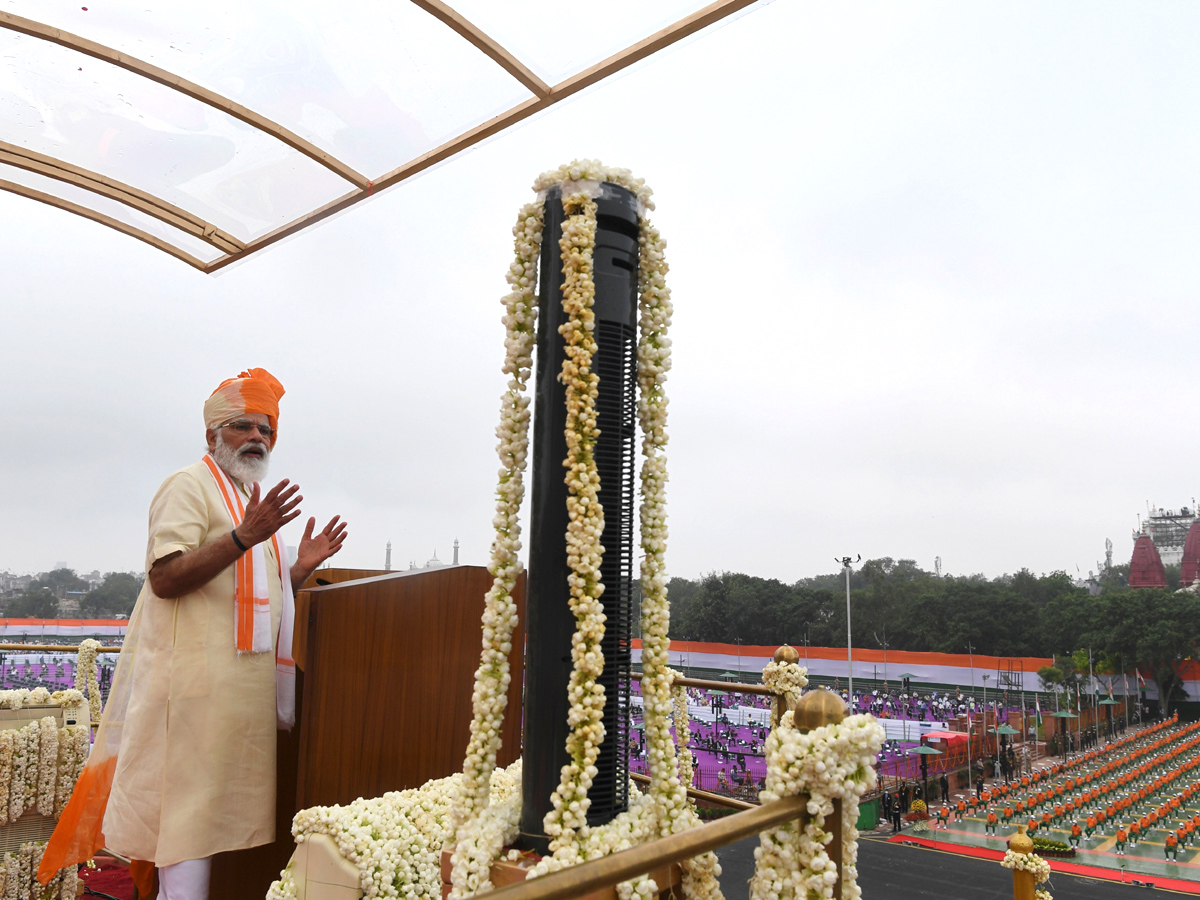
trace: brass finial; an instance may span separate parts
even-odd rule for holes
[[[796,650],[789,645],[785,644],[777,649],[774,655],[774,661],[783,663],[792,664],[798,664],[799,656]]]
[[[1032,839],[1026,833],[1026,825],[1018,825],[1018,833],[1011,836],[1008,841],[1009,849],[1015,852],[1027,854],[1032,852],[1034,847]]]
[[[793,723],[802,733],[826,725],[840,723],[846,716],[846,707],[840,697],[831,691],[815,690],[804,694],[797,703],[793,715]]]

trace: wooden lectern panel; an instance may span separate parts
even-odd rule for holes
[[[298,596],[294,652],[297,663],[297,726],[279,739],[276,841],[261,848],[218,855],[214,861],[210,898],[225,900],[261,900],[295,849],[289,826],[296,811],[316,805],[333,805],[413,787],[461,770],[469,733],[474,675],[480,656],[482,604],[493,579],[484,567],[458,566],[440,569],[366,574],[353,570],[319,570]],[[524,575],[514,591],[521,623],[514,635],[508,705],[498,765],[507,765],[520,756],[524,631]],[[332,582],[317,587],[317,577]]]
[[[484,567],[461,566],[390,574],[314,588],[308,594],[303,660],[305,674],[296,803],[298,807],[338,804],[417,786],[460,770],[468,739],[474,676],[480,653],[482,604],[493,579]],[[508,709],[499,764],[505,765],[520,756],[523,628],[513,638]],[[523,580],[518,584],[517,599],[523,620]]]

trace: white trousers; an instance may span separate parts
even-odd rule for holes
[[[158,877],[159,885],[158,900],[208,900],[212,857],[202,859],[188,860],[158,869]]]

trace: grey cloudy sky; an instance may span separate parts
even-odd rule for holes
[[[389,539],[397,566],[463,545],[463,562],[484,563],[489,543],[502,340],[499,316],[514,216],[537,173],[579,156],[631,168],[655,188],[657,223],[667,238],[676,313],[671,399],[670,569],[679,576],[726,569],[790,580],[834,569],[835,554],[913,558],[928,569],[939,554],[951,574],[1093,569],[1109,536],[1122,562],[1144,502],[1190,506],[1199,416],[1186,405],[1197,327],[1199,6],[1183,3],[819,3],[778,0],[646,63],[428,173],[213,278],[127,237],[31,201],[0,193],[0,300],[5,315],[0,370],[0,570],[40,571],[63,559],[79,570],[141,567],[148,501],[166,474],[197,459],[203,447],[202,403],[219,381],[248,366],[266,366],[287,386],[273,476],[297,479],[313,516],[346,515],[352,534],[340,564],[379,568]]]

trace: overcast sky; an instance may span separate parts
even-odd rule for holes
[[[269,368],[286,386],[272,475],[301,483],[306,515],[344,514],[352,532],[339,564],[381,568],[389,539],[396,567],[449,555],[458,537],[464,563],[485,564],[490,536],[502,336],[499,319],[514,216],[537,173],[579,156],[630,168],[654,187],[676,309],[670,395],[670,572],[687,577],[724,569],[789,580],[835,570],[834,556],[912,558],[929,570],[939,555],[950,574],[1093,570],[1111,536],[1117,562],[1129,561],[1130,533],[1147,504],[1192,505],[1199,414],[1187,405],[1198,327],[1200,6],[1186,3],[820,3],[779,0],[671,50],[448,163],[213,278],[112,230],[0,191],[0,296],[4,321],[0,371],[0,571],[139,569],[143,564],[148,503],[161,480],[203,452],[202,402],[220,381],[251,365]]]

